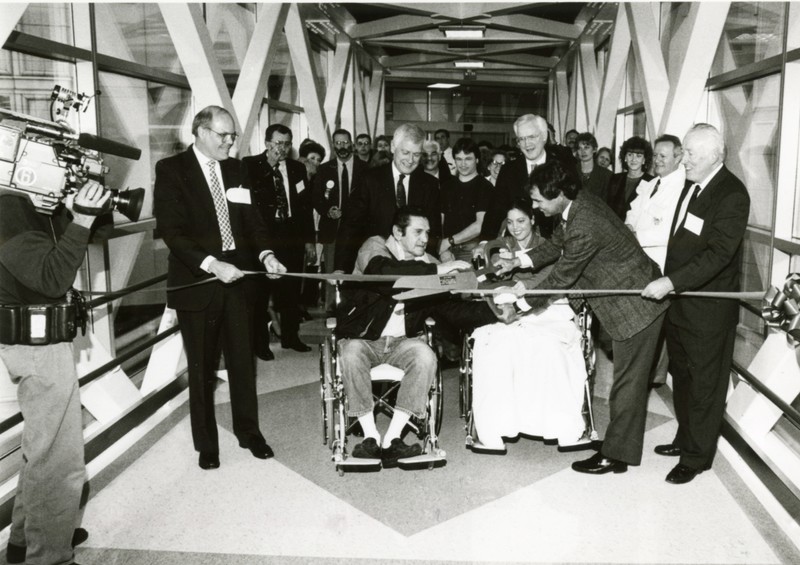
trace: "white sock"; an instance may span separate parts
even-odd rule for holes
[[[384,436],[382,448],[389,448],[393,439],[400,437],[405,426],[410,418],[410,414],[397,410],[395,410],[388,429]]]
[[[358,417],[358,420],[363,430],[365,439],[368,438],[374,438],[379,445],[381,441],[380,435],[377,429],[373,413],[371,412]]]

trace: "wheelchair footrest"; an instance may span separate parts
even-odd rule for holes
[[[508,451],[505,445],[501,447],[490,447],[485,445],[479,441],[473,440],[469,436],[466,445],[468,448],[475,452],[481,453],[500,454],[504,454]]]
[[[425,453],[412,457],[400,459],[398,461],[398,466],[421,466],[435,464],[438,462],[446,461],[446,451],[439,449],[429,453]]]
[[[382,463],[380,459],[357,458],[353,457],[346,457],[348,458],[336,462],[336,467],[380,467]]]

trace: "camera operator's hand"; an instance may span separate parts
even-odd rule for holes
[[[73,222],[76,224],[86,228],[90,228],[98,216],[79,213],[74,209],[76,205],[88,209],[102,209],[111,195],[111,191],[106,191],[102,185],[95,181],[88,181],[79,189],[77,193],[68,195],[65,202],[67,208],[73,215]]]
[[[214,260],[208,265],[208,270],[220,280],[224,283],[231,283],[244,277],[244,273],[234,265],[218,260]]]

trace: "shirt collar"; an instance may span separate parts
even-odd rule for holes
[[[391,164],[393,175],[393,176],[396,186],[397,181],[399,178],[400,174],[404,174],[406,179],[410,176],[409,174],[401,173],[395,164],[393,160]]]
[[[546,152],[543,151],[538,159],[532,161],[525,158],[528,170],[530,170],[533,165],[537,166],[545,163],[546,161]]]
[[[209,162],[219,162],[215,159],[210,158],[204,154],[197,148],[193,143],[192,148],[197,159],[200,164],[204,170],[206,170]]]
[[[409,258],[406,255],[405,251],[399,241],[392,234],[387,238],[386,243],[387,247],[394,257],[399,260],[414,260],[429,263],[431,262],[427,253],[419,257],[413,256]]]
[[[696,183],[700,188],[700,192],[704,189],[713,177],[722,169],[723,163],[721,163],[711,171],[702,182]]]
[[[565,208],[561,215],[564,222],[566,223],[568,216],[570,210],[573,203],[573,201],[569,199],[569,202]]]

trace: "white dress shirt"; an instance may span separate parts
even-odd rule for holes
[[[682,164],[676,170],[662,178],[656,177],[649,181],[641,181],[636,189],[637,196],[633,201],[625,219],[625,224],[632,228],[640,244],[647,255],[657,263],[663,272],[671,226],[685,181],[685,171]],[[656,194],[652,195],[654,188],[660,182]]]

